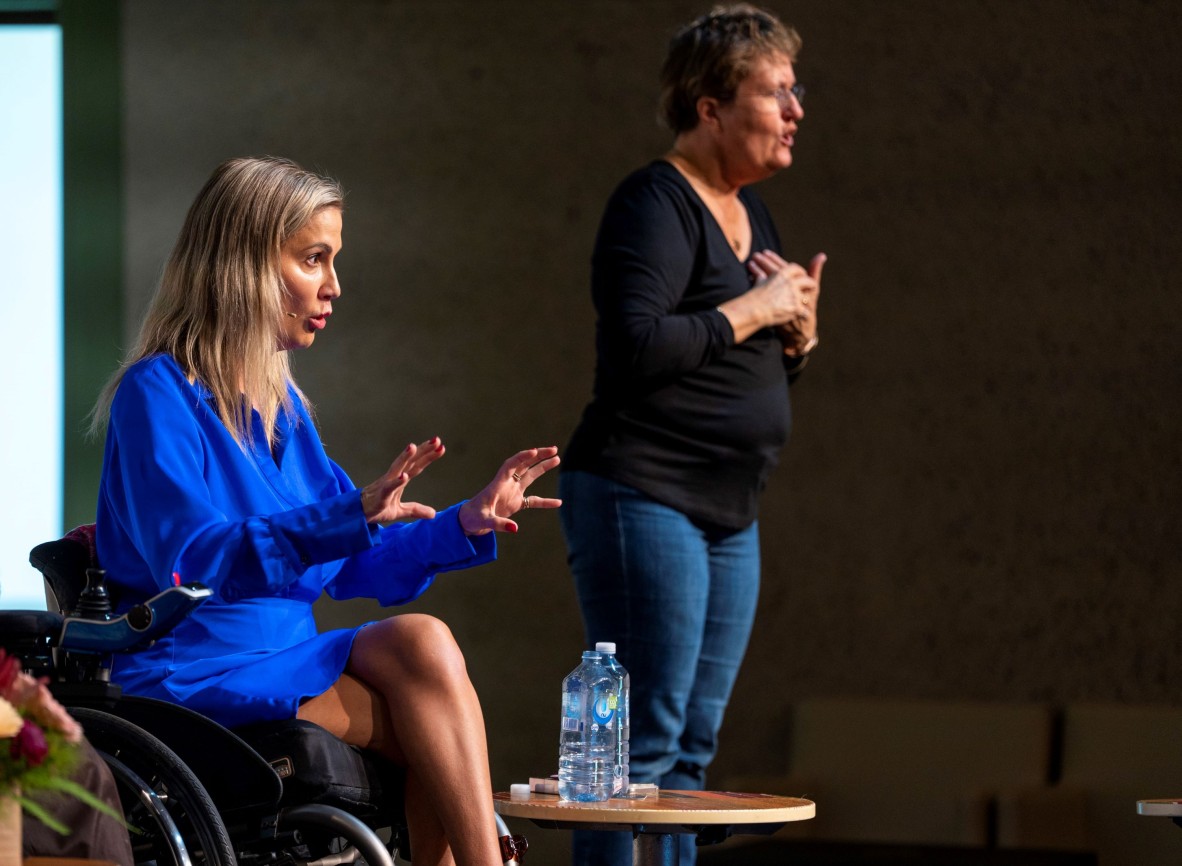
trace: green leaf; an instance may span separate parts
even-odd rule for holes
[[[20,804],[23,810],[31,815],[54,831],[62,835],[66,835],[70,832],[68,827],[61,823],[39,804],[29,798],[22,796],[18,796],[17,800]]]
[[[61,778],[55,778],[46,787],[50,789],[60,791],[71,795],[98,811],[117,821],[120,825],[126,828],[127,824],[122,814],[100,799],[89,790],[71,779]]]

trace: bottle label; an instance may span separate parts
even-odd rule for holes
[[[616,695],[612,694],[599,696],[592,706],[592,711],[595,722],[601,725],[605,725],[611,722],[614,716],[617,703]]]
[[[578,731],[580,726],[579,719],[566,716],[562,718],[562,731]]]
[[[580,695],[576,692],[566,692],[563,696],[563,711],[565,715],[577,718],[581,713],[581,704]]]

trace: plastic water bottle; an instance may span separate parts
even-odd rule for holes
[[[611,671],[616,681],[617,703],[617,719],[614,764],[613,797],[628,793],[629,781],[630,694],[630,676],[616,656],[616,646],[614,642],[597,642],[596,649],[603,658],[603,662]]]
[[[597,652],[585,651],[579,666],[563,680],[559,767],[559,794],[562,799],[582,802],[605,801],[611,796],[614,778],[618,699],[615,677]]]

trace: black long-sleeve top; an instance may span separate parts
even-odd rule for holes
[[[728,320],[715,307],[747,291],[753,284],[745,262],[738,259],[712,214],[675,167],[658,160],[627,177],[610,198],[599,229],[592,260],[592,297],[597,311],[595,393],[563,456],[563,468],[587,471],[627,484],[697,520],[728,528],[743,528],[756,518],[759,495],[788,437],[791,424],[787,369],[796,362],[785,357],[778,336],[768,327],[737,344]],[[780,250],[780,242],[767,208],[753,191],[740,191],[753,231],[752,250]]]

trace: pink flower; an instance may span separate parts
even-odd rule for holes
[[[18,658],[8,655],[4,650],[0,648],[0,696],[12,701],[8,694],[10,688],[22,669],[22,664]]]
[[[15,759],[23,759],[29,767],[39,766],[46,758],[49,750],[48,743],[43,731],[34,722],[26,720],[19,733],[11,739],[10,750],[10,756]]]
[[[44,727],[59,731],[69,743],[77,743],[81,741],[83,732],[81,727],[52,695],[44,683],[36,683],[37,688],[27,705],[28,713]]]
[[[11,703],[19,709],[23,709],[35,696],[39,686],[37,680],[23,672],[18,672],[11,682],[4,697]]]
[[[56,700],[49,691],[45,680],[37,680],[22,671],[20,660],[7,654],[0,648],[0,699],[4,699],[18,711],[30,715],[45,728],[59,731],[69,743],[75,744],[81,741],[83,732],[80,726]]]
[[[7,797],[14,785],[24,793],[40,790],[62,789],[77,744],[82,740],[82,729],[50,693],[47,679],[38,680],[23,671],[19,660],[0,650],[0,793]]]

